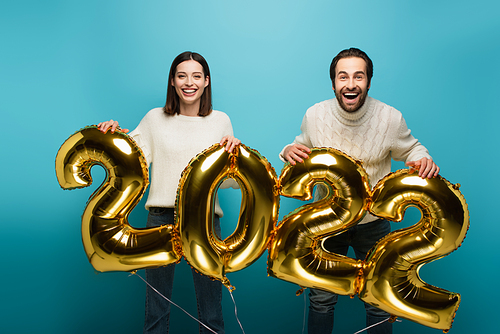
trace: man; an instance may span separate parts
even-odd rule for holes
[[[356,48],[351,48],[340,52],[332,61],[330,68],[330,76],[336,98],[318,103],[307,110],[302,122],[300,135],[296,137],[294,143],[286,146],[280,154],[281,159],[294,165],[306,159],[311,147],[333,147],[363,162],[363,166],[369,175],[372,186],[391,171],[391,159],[405,161],[407,165],[419,170],[419,176],[423,178],[432,178],[438,175],[439,169],[430,156],[426,148],[419,143],[412,135],[399,111],[383,103],[368,96],[368,92],[373,74],[373,63],[366,53]],[[386,220],[367,214],[358,224],[344,233],[327,239],[323,246],[328,250],[338,254],[346,255],[349,246],[353,247],[357,259],[364,260],[368,251],[381,238],[390,232],[390,223]],[[308,334],[332,334],[334,318],[334,307],[339,295],[311,288],[309,295],[310,303],[308,321]],[[369,334],[392,333],[392,325],[388,320],[389,314],[373,306],[365,304],[367,315],[367,327],[375,325],[367,330]],[[324,188],[318,187],[315,196],[315,201],[325,196]]]

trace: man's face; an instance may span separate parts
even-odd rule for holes
[[[365,102],[370,85],[368,83],[368,78],[366,72],[366,62],[361,58],[353,57],[351,58],[343,58],[338,61],[335,70],[335,77],[333,89],[340,105],[346,112],[354,112],[361,108]]]

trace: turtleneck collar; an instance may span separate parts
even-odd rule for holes
[[[335,117],[342,123],[346,125],[350,125],[352,126],[361,124],[365,122],[373,113],[372,113],[374,106],[373,99],[368,95],[365,102],[361,108],[354,112],[346,112],[340,105],[336,98],[332,99],[331,109]]]

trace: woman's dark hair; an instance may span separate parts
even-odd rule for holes
[[[200,107],[198,115],[201,116],[206,116],[210,114],[212,110],[212,104],[211,83],[210,72],[208,64],[204,57],[199,54],[194,52],[187,51],[178,55],[172,62],[169,74],[167,89],[167,94],[166,103],[163,109],[166,113],[171,115],[180,113],[180,108],[179,97],[175,91],[175,87],[171,84],[175,77],[177,66],[184,61],[193,60],[197,62],[202,66],[204,78],[209,77],[209,83],[205,88],[200,100]]]
[[[354,57],[361,58],[365,61],[368,81],[368,86],[370,85],[373,74],[373,64],[371,60],[366,53],[359,49],[355,48],[351,48],[342,51],[334,57],[331,63],[330,68],[330,76],[333,86],[335,86],[335,70],[336,66],[340,59],[347,58],[352,58]]]

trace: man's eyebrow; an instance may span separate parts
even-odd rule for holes
[[[354,75],[358,74],[362,74],[366,75],[365,72],[366,71],[356,71],[355,73],[354,71]],[[344,74],[349,74],[345,71],[339,71],[337,75]]]

